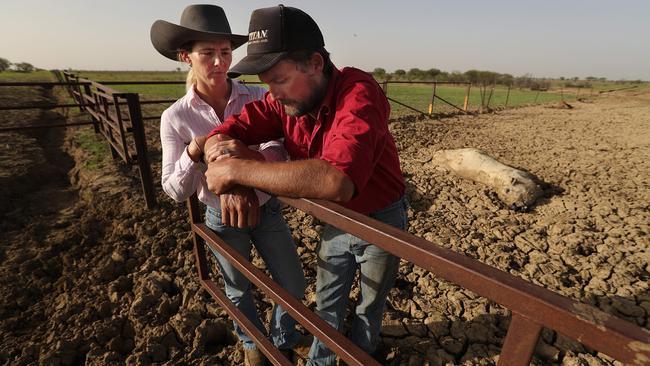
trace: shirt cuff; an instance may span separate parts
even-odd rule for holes
[[[259,151],[263,156],[265,160],[270,162],[275,161],[287,161],[286,157],[287,156],[282,153],[283,147],[271,147],[263,150],[259,150]]]

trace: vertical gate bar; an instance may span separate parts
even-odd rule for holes
[[[147,150],[146,139],[139,100],[139,95],[136,93],[127,93],[124,94],[127,101],[129,113],[134,137],[137,156],[137,160],[139,168],[142,186],[147,206],[150,209],[156,205],[156,201],[150,164],[149,162]]]
[[[121,143],[124,154],[124,158],[127,164],[132,164],[133,162],[131,157],[129,151],[126,134],[126,130],[124,127],[124,122],[120,108],[120,104],[119,100],[120,96],[113,94],[113,104],[115,108],[115,115],[117,118],[117,123],[119,128],[120,138]],[[107,112],[107,116],[111,113]]]
[[[505,107],[509,106],[508,105],[509,97],[511,89],[511,85],[508,85],[507,94],[505,103]]]
[[[99,127],[97,119],[91,114],[91,118],[92,120],[95,133],[99,133]],[[89,84],[85,84],[84,86],[84,90],[86,94],[89,98],[93,95],[91,91],[91,88]],[[89,102],[88,101],[85,108],[95,109],[94,108],[94,106]]]
[[[513,312],[512,317],[499,359],[498,366],[509,366],[513,365],[518,366],[529,365],[541,331],[542,326],[518,314]]]
[[[115,141],[113,130],[108,124],[107,119],[105,96],[100,94],[97,92],[94,94],[96,103],[95,104],[95,111],[98,116],[104,116],[101,119],[101,124],[104,136],[109,140],[109,145],[113,159],[118,159],[116,158],[121,157],[113,145],[112,141]]]

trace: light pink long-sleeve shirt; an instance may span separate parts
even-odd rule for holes
[[[218,196],[208,190],[205,175],[207,168],[206,164],[202,162],[194,162],[187,152],[187,146],[194,137],[207,135],[211,130],[222,123],[213,108],[208,104],[191,88],[185,95],[164,111],[161,117],[161,125],[160,129],[162,150],[162,185],[164,192],[177,202],[182,202],[191,196],[194,192],[198,192],[198,200],[216,209],[220,209],[220,201]],[[238,114],[246,103],[255,100],[262,99],[266,90],[260,87],[245,85],[233,80],[231,95],[224,112],[224,119],[233,114]],[[266,160],[273,161],[286,160],[286,152],[281,141],[277,140],[259,145],[259,150],[264,156]],[[260,191],[256,191],[261,206],[271,197]]]

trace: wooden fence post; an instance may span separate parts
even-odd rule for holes
[[[463,110],[466,111],[467,111],[469,99],[470,91],[471,87],[471,83],[468,83],[467,86],[466,92],[464,100]]]
[[[156,201],[150,164],[148,158],[146,139],[138,93],[125,93],[124,95],[127,101],[132,128],[134,137],[137,156],[137,161],[141,178],[141,182],[147,206],[150,209],[156,205]]]
[[[433,107],[436,95],[436,89],[437,83],[434,82],[433,87],[431,99],[428,112],[431,114],[433,113]]]
[[[507,93],[506,97],[505,106],[506,107],[508,106],[509,96],[511,89],[511,85],[508,85]]]

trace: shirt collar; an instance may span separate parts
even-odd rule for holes
[[[248,87],[244,84],[240,82],[235,80],[230,79],[232,87],[231,94],[229,99],[228,104],[235,101],[242,96],[249,95],[250,91]],[[195,85],[194,83],[187,93],[188,101],[191,107],[204,107],[206,106],[211,108],[208,103],[203,100],[198,94],[195,89]]]
[[[329,113],[330,111],[336,108],[332,105],[336,102],[334,96],[337,82],[340,74],[340,70],[338,70],[332,63],[332,70],[328,79],[328,84],[327,91],[319,108],[317,117],[320,119]]]

